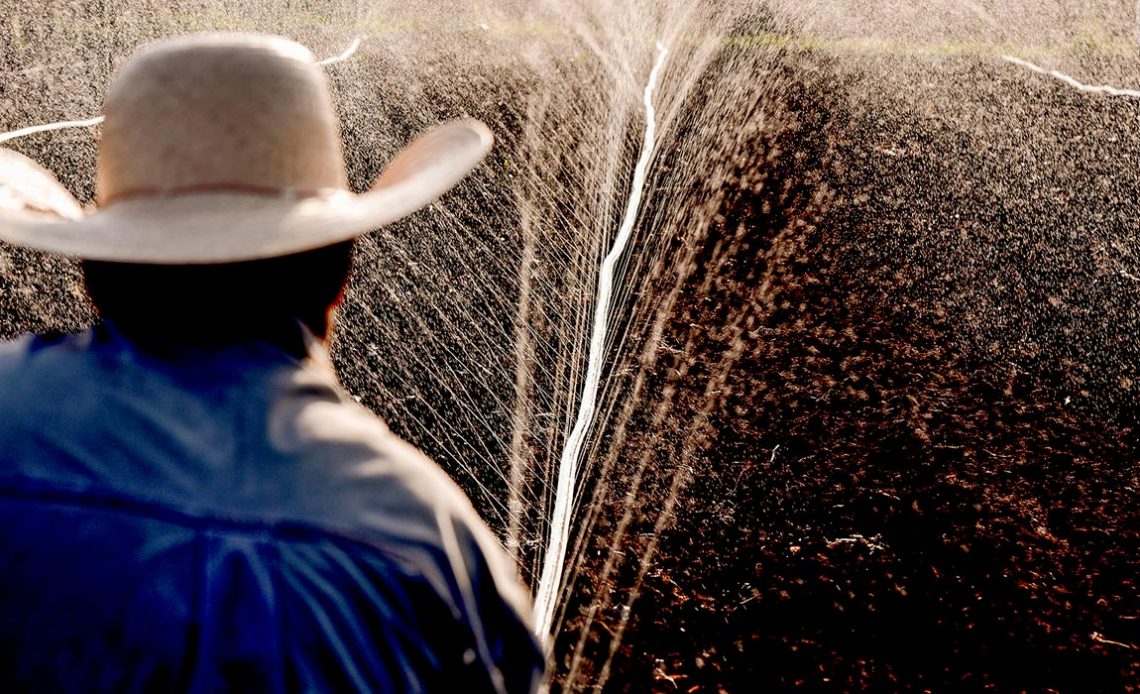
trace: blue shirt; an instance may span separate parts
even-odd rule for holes
[[[543,659],[529,627],[529,600],[510,560],[455,484],[435,465],[341,392],[319,348],[300,361],[264,343],[158,353],[140,350],[110,325],[57,339],[26,338],[0,347],[0,688],[45,691],[485,691],[534,691],[542,677]]]

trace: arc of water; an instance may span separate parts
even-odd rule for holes
[[[64,121],[40,125],[31,126],[0,134],[0,144],[22,137],[38,133],[65,129],[89,127],[95,126],[101,124],[104,120],[103,115],[83,120]]]
[[[357,37],[352,42],[348,48],[340,54],[326,58],[316,64],[323,66],[328,66],[344,62],[350,59],[356,52],[360,46],[364,37]]]
[[[30,126],[8,132],[0,133],[0,144],[29,135],[45,132],[67,129],[90,127],[96,126],[104,122],[105,117],[103,115],[81,120],[73,120]],[[346,50],[337,55],[321,60],[317,64],[323,66],[328,66],[347,61],[354,55],[360,46],[364,37],[357,37]]]
[[[1008,55],[1001,55],[1003,60],[1037,73],[1050,76],[1074,88],[1084,92],[1105,94],[1110,96],[1140,98],[1140,90],[1123,89],[1107,85],[1090,85],[1083,83],[1068,75],[1056,70],[1049,70],[1023,59]]]
[[[659,75],[669,51],[667,46],[658,41],[656,61],[650,73],[643,95],[646,123],[646,129],[640,156],[635,168],[631,190],[624,218],[610,250],[602,262],[598,279],[593,324],[586,369],[578,410],[574,425],[561,454],[550,533],[535,602],[536,632],[548,643],[565,563],[574,495],[585,441],[594,418],[602,373],[614,285],[616,266],[629,242],[641,205],[647,172],[656,142],[656,115],[653,98]]]

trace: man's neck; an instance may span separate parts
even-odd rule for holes
[[[171,323],[165,320],[147,322],[117,319],[106,320],[107,325],[146,353],[169,356],[188,351],[208,351],[223,350],[236,346],[258,343],[270,346],[297,360],[306,358],[311,352],[314,345],[324,344],[324,337],[320,336],[301,320],[289,316],[273,320],[226,321]]]

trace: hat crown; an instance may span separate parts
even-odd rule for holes
[[[141,52],[125,66],[113,83],[107,97],[96,184],[98,201],[105,203],[134,195],[217,189],[314,192],[347,188],[337,122],[325,76],[307,48],[280,37],[226,34],[188,37],[160,43]]]

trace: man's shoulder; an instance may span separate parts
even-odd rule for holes
[[[6,374],[20,371],[30,357],[34,350],[34,345],[42,338],[30,334],[26,334],[10,340],[0,342],[0,374]]]
[[[278,439],[278,445],[286,444],[305,457],[304,469],[322,482],[318,485],[299,485],[308,490],[303,501],[306,516],[383,545],[409,543],[444,553],[456,549],[466,558],[482,564],[509,603],[521,612],[525,610],[526,599],[505,549],[482,520],[458,484],[422,452],[390,431],[380,418],[346,396],[313,391],[292,408],[289,438]],[[271,431],[281,425],[271,425]]]
[[[56,390],[73,389],[79,376],[78,369],[90,337],[86,333],[70,334],[25,335],[0,344],[0,408],[18,407],[24,409],[32,402],[53,395]]]
[[[269,432],[272,445],[278,450],[302,460],[302,475],[311,475],[332,498],[323,501],[309,494],[309,506],[313,511],[332,515],[355,525],[363,521],[372,527],[383,526],[388,530],[409,529],[409,522],[415,520],[434,526],[440,515],[457,516],[477,522],[468,499],[455,483],[434,461],[392,432],[380,418],[342,393],[312,389],[291,404],[278,407],[270,414]],[[385,521],[390,518],[399,521],[387,528]]]
[[[421,451],[394,434],[373,413],[354,403],[343,403],[342,417],[356,421],[354,426],[341,432],[364,443],[363,455],[336,472],[335,526],[348,530],[347,534],[369,546],[387,559],[400,556],[412,563],[414,572],[448,595],[445,601],[463,613],[461,619],[499,642],[492,650],[512,652],[498,655],[511,663],[504,675],[513,679],[539,677],[542,658],[531,633],[529,596],[518,575],[514,561],[457,483]],[[442,577],[442,584],[435,583],[432,577]]]
[[[38,365],[39,361],[59,357],[74,356],[84,352],[90,343],[91,330],[77,333],[64,333],[52,332],[40,334],[26,334],[13,339],[0,342],[0,374],[23,372],[31,366]]]
[[[21,364],[26,358],[29,350],[29,346],[33,338],[31,335],[24,335],[11,340],[0,342],[0,374],[6,374],[18,370]]]

